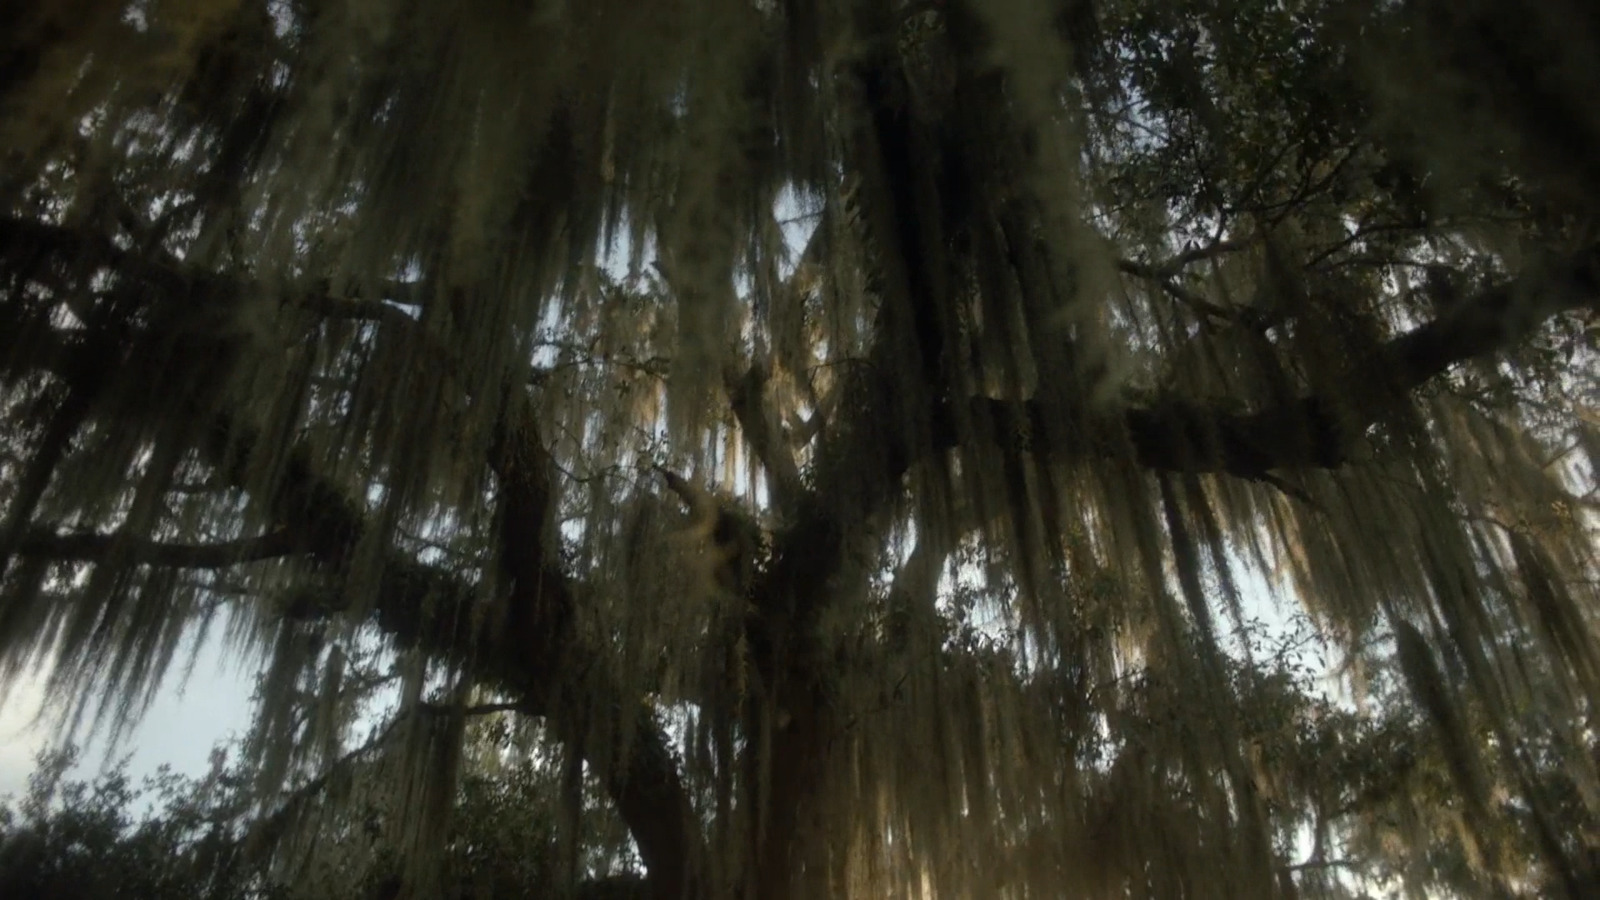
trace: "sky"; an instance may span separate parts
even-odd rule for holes
[[[212,638],[201,647],[188,681],[180,685],[178,670],[156,695],[149,710],[114,748],[101,736],[80,742],[85,750],[69,779],[91,779],[104,765],[126,758],[130,775],[136,781],[164,764],[185,775],[198,776],[208,772],[212,747],[234,736],[241,736],[250,724],[255,666],[230,657],[230,651],[220,629],[213,629]],[[0,798],[21,798],[39,752],[50,744],[55,731],[49,719],[39,719],[45,672],[36,672],[20,681],[0,706]]]

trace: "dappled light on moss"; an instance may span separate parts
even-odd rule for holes
[[[538,855],[518,889],[651,898],[1346,896],[1370,886],[1491,895],[1583,894],[1596,883],[1595,618],[1596,337],[1600,18],[1576,4],[944,1],[940,2],[83,0],[0,14],[0,681],[50,660],[52,701],[68,725],[122,729],[182,667],[185,636],[210,627],[263,666],[255,730],[241,748],[251,807],[239,846],[296,896],[343,896],[375,877],[397,896],[478,896],[447,880],[478,827],[457,815],[512,780]],[[1295,654],[1325,648],[1327,680]],[[1259,623],[1270,608],[1303,632]]]

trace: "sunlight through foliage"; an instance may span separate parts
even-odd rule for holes
[[[1575,0],[462,0],[36,0],[0,5],[0,684],[45,665],[63,734],[127,728],[210,633],[262,667],[254,727],[228,768],[229,885],[299,897],[1004,898],[1046,897],[1593,896],[1600,890],[1596,481],[1600,452],[1600,12]]]

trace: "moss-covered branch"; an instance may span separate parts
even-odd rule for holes
[[[1529,269],[1515,279],[1471,297],[1434,320],[1382,344],[1363,368],[1364,378],[1336,399],[1313,394],[1252,412],[1233,412],[1174,396],[1147,407],[1130,408],[1120,414],[1138,462],[1146,468],[1165,471],[1220,472],[1254,479],[1274,469],[1336,468],[1349,462],[1352,443],[1371,425],[1382,420],[1405,395],[1459,363],[1509,349],[1532,334],[1555,313],[1600,303],[1600,250]],[[1043,410],[1029,409],[1030,416],[1043,416]]]
[[[699,850],[686,795],[664,734],[650,710],[606,674],[603,656],[579,638],[573,627],[574,589],[550,544],[552,461],[542,445],[528,396],[511,396],[489,462],[500,486],[502,561],[508,594],[488,618],[476,616],[478,586],[393,549],[378,561],[371,621],[398,644],[440,658],[466,661],[485,679],[520,698],[520,708],[547,719],[554,734],[583,750],[597,733],[632,733],[624,759],[591,758],[634,836],[658,897],[681,897]],[[274,476],[262,485],[255,454],[262,438],[225,409],[195,413],[211,417],[201,447],[231,487],[255,492],[257,502],[269,513],[275,529],[262,537],[211,545],[167,544],[121,535],[85,534],[59,535],[34,527],[22,534],[20,552],[30,556],[89,561],[113,559],[122,564],[212,568],[291,554],[338,578],[354,567],[373,526],[364,511],[335,483],[319,474],[309,449],[298,445],[281,454]],[[0,231],[0,252],[18,250],[71,263],[90,251],[103,253],[124,277],[138,279],[155,272],[155,290],[187,284],[189,303],[224,302],[244,289],[218,276],[195,277],[126,259],[111,243],[56,226],[12,222]],[[75,385],[180,380],[178,372],[133,371],[118,353],[88,353],[95,341],[53,330],[35,335],[34,364]],[[337,315],[362,313],[344,301],[299,298],[297,306]],[[412,320],[382,304],[368,304],[371,315],[385,327],[411,327]],[[170,371],[205,363],[205,354],[173,354],[164,363]],[[94,410],[98,416],[140,415],[137,405]],[[594,710],[608,710],[613,721],[597,722]]]
[[[295,553],[297,542],[289,531],[280,529],[258,536],[206,544],[172,543],[148,540],[137,536],[91,532],[58,533],[50,530],[36,529],[24,535],[18,543],[17,552],[26,556],[40,556],[63,561],[100,562],[115,560],[124,564],[203,569],[215,569],[286,556]]]

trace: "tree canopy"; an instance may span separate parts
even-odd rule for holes
[[[302,896],[491,896],[532,887],[557,897],[1333,897],[1386,887],[1483,895],[1590,895],[1600,878],[1596,733],[1596,340],[1600,333],[1600,12],[1576,0],[461,0],[41,0],[0,6],[0,678],[44,664],[63,720],[119,729],[184,668],[186,641],[214,632],[263,665],[255,727],[238,760],[249,799],[226,830],[262,880]],[[529,855],[512,881],[455,877],[476,847],[507,861],[514,836]],[[1300,637],[1255,621],[1275,606],[1299,610]],[[1297,655],[1328,648],[1331,690]]]

